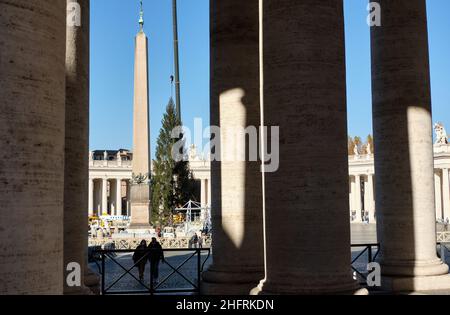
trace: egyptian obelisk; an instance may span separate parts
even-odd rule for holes
[[[149,140],[150,136],[149,113],[148,69],[148,39],[143,30],[144,24],[144,16],[142,2],[141,0],[141,6],[139,23],[140,29],[135,40],[134,101],[133,159],[132,163],[133,177],[131,183],[131,221],[129,229],[129,233],[145,233],[149,231],[150,227],[151,210],[150,201],[151,196],[150,191],[150,178],[151,174],[150,161],[150,145]]]

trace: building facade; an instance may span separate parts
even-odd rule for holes
[[[112,216],[131,216],[130,197],[130,183],[132,179],[132,164],[133,154],[127,150],[121,149],[119,150],[101,150],[91,151],[89,157],[89,216],[111,215]],[[197,201],[201,203],[202,207],[210,206],[211,195],[210,164],[208,161],[197,155],[195,148],[191,148],[189,158],[190,168],[196,181],[197,181],[201,191]]]
[[[97,215],[130,216],[130,181],[132,177],[132,152],[121,149],[114,151],[94,151],[90,152],[89,169],[89,216]],[[365,222],[376,223],[375,190],[375,179],[374,158],[373,154],[355,155],[349,156],[349,200],[350,210],[349,215],[351,223],[360,223]],[[449,179],[450,163],[450,144],[436,144],[434,148],[436,205],[436,221],[444,221],[450,217],[450,183]],[[190,168],[194,177],[199,183],[201,192],[198,200],[204,207],[211,206],[211,175],[210,162],[197,154],[195,147],[191,147],[189,158]]]

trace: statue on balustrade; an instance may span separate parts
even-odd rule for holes
[[[442,123],[436,123],[434,126],[434,128],[436,136],[436,143],[434,144],[441,145],[448,144],[448,137],[445,129]]]

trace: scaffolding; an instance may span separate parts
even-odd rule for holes
[[[206,206],[203,206],[199,203],[191,200],[186,203],[183,207],[175,209],[175,212],[186,212],[185,229],[186,236],[190,232],[194,222],[192,213],[195,211],[200,212],[200,221],[202,225],[202,230],[210,231],[211,227],[210,207]]]

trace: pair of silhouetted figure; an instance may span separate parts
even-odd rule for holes
[[[151,271],[151,277],[154,283],[158,282],[159,274],[159,265],[160,261],[164,262],[164,253],[161,244],[155,239],[157,238],[152,238],[151,242],[147,247],[147,242],[143,239],[140,244],[136,249],[133,255],[133,260],[135,264],[139,271],[139,277],[140,281],[143,281],[147,259],[150,263]]]

